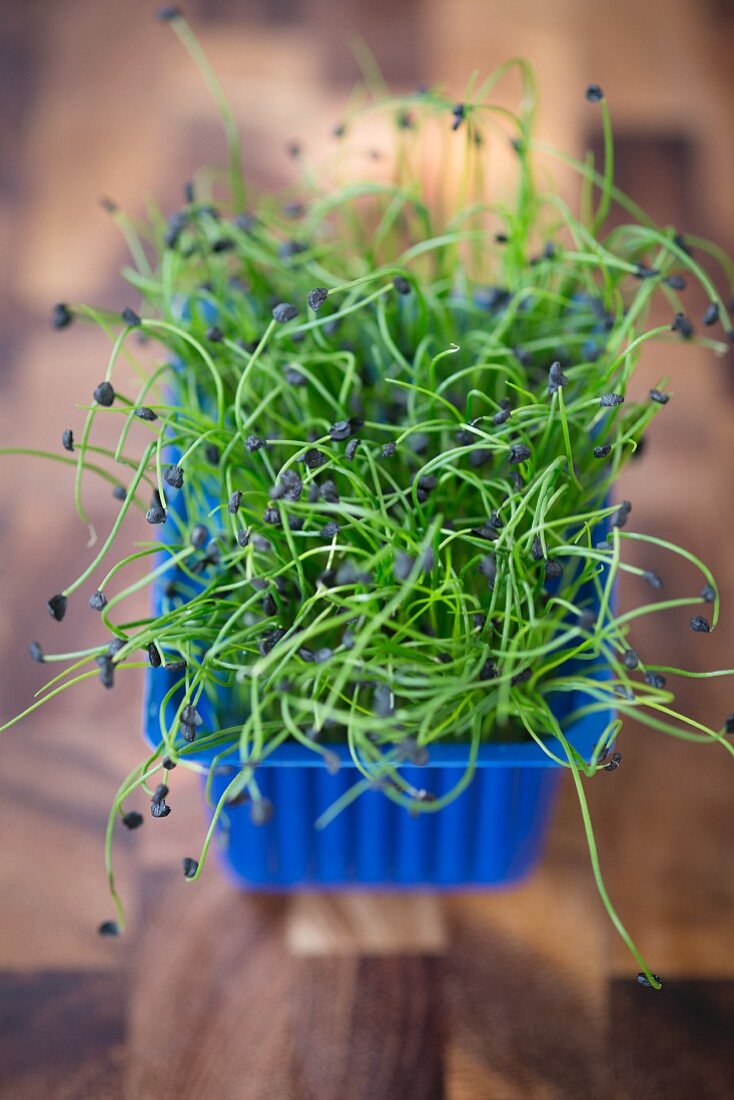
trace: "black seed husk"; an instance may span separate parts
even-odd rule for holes
[[[285,629],[277,628],[269,631],[258,641],[258,650],[262,656],[266,656],[273,648],[277,643],[285,634]]]
[[[58,621],[62,621],[65,615],[67,606],[67,598],[62,594],[56,594],[49,599],[47,603],[47,607],[51,617]]]
[[[511,678],[510,682],[513,687],[527,681],[532,676],[532,671],[530,668],[526,668],[515,675]]]
[[[619,751],[612,754],[609,764],[605,764],[604,771],[616,771],[620,766],[622,758],[622,755]]]
[[[328,479],[320,486],[321,497],[325,502],[334,504],[339,503],[340,499],[338,491],[335,484],[332,480]]]
[[[107,600],[104,592],[98,589],[90,596],[88,602],[91,609],[98,611],[102,611],[107,604]]]
[[[205,525],[197,524],[192,530],[190,538],[190,542],[193,547],[197,549],[203,548],[206,544],[209,538],[209,532]]]
[[[309,469],[317,469],[327,461],[326,457],[321,451],[316,448],[309,448],[305,453],[302,460]]]
[[[142,324],[142,319],[135,311],[128,307],[126,307],[121,314],[122,319],[127,326],[134,327],[140,327]]]
[[[163,506],[158,493],[156,490],[150,507],[146,513],[146,519],[149,524],[156,525],[165,523],[167,519],[167,513]]]
[[[509,463],[513,465],[521,463],[530,458],[531,452],[527,446],[522,444],[514,444],[510,447],[509,456]]]
[[[99,667],[99,674],[101,683],[105,688],[110,689],[114,686],[114,664],[110,655],[108,653],[96,656],[95,660]]]
[[[329,435],[333,441],[344,441],[348,439],[352,433],[352,425],[350,420],[341,420],[333,423],[329,430]]]
[[[637,976],[636,980],[639,985],[646,988],[654,988],[644,973],[640,972]],[[654,974],[652,976],[656,981],[662,985],[662,979],[658,975]]]
[[[58,303],[53,307],[52,320],[52,327],[58,330],[65,328],[71,323],[73,316],[66,303]]]
[[[294,469],[290,468],[281,472],[275,485],[270,492],[270,496],[272,500],[283,499],[294,503],[300,500],[302,493],[303,486],[302,479]]]
[[[183,708],[181,716],[181,722],[191,726],[198,727],[202,724],[203,720],[195,705],[190,703]]]
[[[491,541],[495,541],[500,537],[497,528],[490,522],[485,522],[482,526],[471,529],[471,533],[478,537]]]
[[[643,263],[638,263],[635,268],[634,275],[637,279],[643,280],[653,278],[659,275],[660,271]]]
[[[297,367],[291,364],[288,364],[283,367],[283,374],[286,381],[293,386],[305,386],[307,383],[307,378]]]
[[[309,307],[314,311],[318,311],[327,299],[328,295],[328,289],[321,287],[316,287],[308,293],[307,300]]]
[[[717,322],[719,315],[719,307],[717,303],[711,302],[706,310],[702,320],[702,323],[706,326],[711,326]]]
[[[680,334],[681,338],[688,339],[693,335],[694,328],[692,324],[683,312],[677,312],[671,325],[671,330]]]
[[[548,377],[548,392],[551,396],[561,387],[568,384],[568,379],[563,373],[560,361],[555,361],[550,365]]]
[[[620,528],[625,526],[629,515],[632,510],[632,504],[627,500],[623,500],[619,506],[616,512],[612,517],[611,522],[612,526]]]
[[[279,323],[285,323],[297,317],[299,312],[296,306],[290,303],[279,303],[272,309],[272,315],[275,321]]]
[[[93,392],[94,399],[100,406],[109,407],[113,404],[115,397],[115,392],[111,384],[105,380],[97,386]]]
[[[196,727],[188,724],[182,721],[180,724],[180,732],[184,742],[191,743],[196,739]]]
[[[179,489],[183,486],[184,478],[184,472],[182,468],[176,464],[172,464],[165,469],[164,474],[164,479],[168,485],[175,489]]]

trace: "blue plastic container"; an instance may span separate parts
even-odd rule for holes
[[[229,809],[220,819],[216,846],[225,870],[238,885],[249,890],[337,889],[346,887],[458,889],[507,885],[522,879],[534,867],[542,852],[552,807],[564,769],[554,763],[535,742],[481,745],[472,782],[452,803],[441,811],[414,816],[376,790],[366,790],[321,831],[313,823],[360,777],[345,745],[330,746],[343,762],[335,776],[326,771],[321,757],[296,742],[281,746],[257,767],[257,781],[262,794],[277,808],[273,820],[262,827],[251,824],[247,803]],[[469,748],[461,745],[432,746],[427,766],[408,765],[399,769],[413,785],[439,795],[453,787],[464,772]],[[162,667],[146,673],[144,723],[145,737],[151,745],[159,744],[159,709],[164,697],[181,676]],[[612,713],[589,715],[565,731],[570,742],[587,761]],[[568,694],[559,697],[555,715],[561,718],[584,703],[583,696]],[[215,774],[211,790],[214,801],[220,797],[233,774]],[[216,750],[203,750],[193,758],[208,766]],[[199,705],[206,728],[215,728],[203,700]],[[555,738],[547,746],[564,760],[564,749]],[[172,721],[178,704],[175,696],[168,702],[168,721]]]
[[[257,767],[257,782],[262,795],[275,805],[274,820],[260,827],[252,824],[247,803],[229,809],[220,817],[216,847],[225,872],[243,889],[266,891],[365,887],[399,889],[456,889],[507,885],[522,879],[536,864],[542,852],[555,796],[565,769],[555,764],[534,741],[514,744],[484,744],[479,748],[475,775],[466,790],[444,809],[414,816],[377,790],[366,790],[323,829],[317,830],[314,822],[350,787],[361,778],[345,744],[327,746],[341,759],[341,769],[333,776],[326,771],[321,756],[294,742],[279,747]],[[426,767],[404,765],[399,770],[413,785],[439,795],[450,790],[462,776],[468,760],[468,745],[432,745]],[[146,671],[144,707],[144,737],[153,748],[160,742],[158,713],[164,697],[180,677],[162,667]],[[564,732],[583,759],[589,760],[600,736],[612,717],[612,709],[587,716]],[[560,721],[587,701],[582,695],[557,695],[553,711]],[[215,774],[210,788],[214,805],[232,779],[232,774]],[[160,613],[168,575],[154,583],[152,594],[154,611]],[[204,696],[197,706],[204,719],[204,731],[217,728]],[[190,757],[209,766],[216,750],[204,750]],[[180,701],[175,696],[167,703],[167,721],[171,724]],[[554,738],[546,746],[564,760],[563,746]],[[182,513],[182,497],[176,493],[170,505]],[[595,534],[595,541],[606,533],[602,525]],[[169,535],[168,527],[162,528],[163,540]],[[593,588],[582,594],[591,600]]]

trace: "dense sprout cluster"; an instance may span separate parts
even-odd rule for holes
[[[166,16],[204,70],[223,111],[230,147],[229,189],[187,184],[182,209],[139,223],[106,204],[126,235],[135,265],[125,273],[139,300],[120,315],[62,303],[53,311],[56,328],[87,319],[102,325],[114,338],[108,370],[93,392],[82,430],[66,430],[61,445],[76,466],[76,502],[84,521],[83,484],[87,471],[111,478],[121,505],[115,525],[80,578],[48,602],[55,620],[81,587],[113,640],[77,657],[62,685],[97,675],[109,689],[119,670],[143,663],[180,672],[181,701],[172,725],[162,717],[158,751],[122,786],[111,821],[137,828],[143,817],[123,807],[130,794],[211,745],[236,769],[221,807],[248,795],[258,821],[271,813],[258,794],[256,765],[288,738],[310,745],[330,769],[339,764],[328,744],[346,740],[363,774],[413,811],[437,811],[448,799],[412,789],[397,770],[402,760],[425,761],[433,743],[450,739],[475,747],[484,740],[559,737],[583,802],[580,775],[619,767],[620,754],[605,755],[622,722],[601,731],[594,759],[582,762],[564,737],[575,716],[610,707],[681,737],[725,742],[723,735],[675,712],[664,674],[634,649],[629,631],[639,613],[706,602],[711,613],[690,618],[691,629],[705,633],[717,623],[718,597],[710,571],[682,550],[702,570],[702,593],[617,614],[612,589],[619,570],[642,574],[656,592],[660,578],[623,561],[624,540],[645,538],[629,529],[632,504],[610,499],[614,480],[670,397],[664,379],[642,403],[627,400],[628,384],[646,340],[695,337],[680,298],[688,277],[701,281],[711,302],[703,323],[731,326],[725,302],[679,232],[657,227],[613,187],[610,119],[601,89],[591,86],[586,97],[602,115],[607,147],[604,172],[580,163],[581,214],[534,183],[533,82],[524,65],[508,65],[457,105],[434,89],[367,105],[395,123],[394,167],[338,185],[339,159],[349,141],[359,142],[359,116],[335,127],[336,154],[322,168],[309,164],[284,196],[251,196],[241,173],[236,129],[211,70],[181,17]],[[453,207],[431,202],[417,165],[420,146],[433,132],[452,143],[458,196]],[[512,142],[519,181],[511,203],[485,200],[484,146]],[[140,338],[153,339],[166,351],[133,388],[118,388],[119,363]],[[108,566],[121,520],[137,506],[137,526],[153,525],[148,546]],[[515,115],[491,103],[491,86],[515,66],[523,80],[522,109]],[[125,621],[124,599],[150,584],[158,592],[156,611],[143,621]],[[113,452],[92,444],[100,416],[115,416],[121,431]],[[649,327],[649,305],[657,293],[670,301],[670,324]],[[553,699],[582,691],[583,706],[559,722]],[[632,213],[631,223],[604,230],[613,199]],[[151,814],[166,817],[168,785],[153,782]],[[184,875],[197,878],[204,860],[185,860]],[[201,720],[205,702],[216,717],[213,729]],[[133,454],[142,430],[149,442]]]

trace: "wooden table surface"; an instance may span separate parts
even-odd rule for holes
[[[0,763],[0,1097],[4,1100],[148,1100],[164,1094],[180,1100],[277,1100],[593,1098],[728,1100],[734,1095],[733,768],[718,749],[686,745],[630,723],[622,737],[623,767],[588,786],[608,888],[630,930],[666,984],[662,995],[643,990],[596,897],[574,792],[564,785],[542,867],[530,881],[513,891],[399,899],[350,895],[340,900],[244,896],[210,868],[194,887],[180,877],[180,856],[197,851],[202,831],[193,779],[177,775],[177,814],[118,840],[119,878],[130,908],[130,930],[119,940],[101,939],[94,930],[111,913],[102,866],[102,837],[109,801],[141,752],[139,682],[109,695],[91,682],[2,736]],[[128,27],[116,25],[117,5],[75,3],[27,6],[39,21],[6,4],[0,85],[4,95],[0,222],[2,248],[0,406],[2,442],[57,447],[61,430],[80,415],[72,408],[101,377],[105,340],[78,326],[58,335],[48,327],[48,303],[86,298],[120,307],[128,303],[115,272],[123,254],[114,231],[94,203],[105,192],[134,208],[142,192],[157,189],[172,204],[195,156],[215,154],[218,140],[206,101],[172,45],[131,6]],[[634,390],[642,393],[669,372],[675,396],[651,434],[649,454],[626,473],[619,493],[633,501],[636,528],[681,542],[706,558],[717,576],[724,606],[718,631],[696,637],[672,614],[642,626],[636,645],[657,659],[697,668],[733,665],[734,579],[730,546],[734,404],[726,366],[696,349],[676,346],[647,356]],[[61,637],[95,642],[95,616],[73,604],[61,631],[42,606],[85,561],[86,533],[73,515],[69,474],[37,463],[2,459],[0,478],[0,712],[4,717],[27,705],[46,672],[25,656],[31,638],[55,649]],[[653,161],[635,175],[637,193],[666,218],[697,213],[676,175]],[[274,39],[274,55],[307,90],[304,99],[326,128],[333,98],[316,80],[296,35]],[[681,681],[681,705],[717,726],[734,707],[734,683]],[[266,32],[230,41],[222,31],[212,52],[228,65],[236,46],[261,74]],[[647,553],[671,595],[686,594],[697,579],[685,563]],[[109,491],[90,486],[90,506],[101,531],[114,516]],[[293,108],[270,93],[273,126],[284,124]],[[279,149],[262,162],[265,176],[284,172]],[[626,607],[644,595],[632,582],[622,587]]]

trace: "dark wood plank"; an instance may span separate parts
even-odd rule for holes
[[[199,1100],[205,1094],[224,1100],[259,1100],[268,1096],[299,1097],[291,1071],[287,1025],[289,1006],[297,1003],[282,945],[283,903],[277,899],[244,897],[215,875],[208,876],[202,890],[164,871],[147,874],[143,882],[142,902],[126,952],[130,999],[130,1026],[127,1088],[130,1096],[144,1097],[168,1094],[183,1100]]]
[[[29,973],[0,972],[0,1098],[8,1100],[122,1100],[125,1056],[125,996],[115,972],[58,970]]]
[[[294,1100],[358,1100],[370,1096],[401,1100],[407,1087],[415,1100],[433,1100],[442,1096],[442,1007],[440,960],[419,955],[378,958],[353,953],[342,957],[307,958],[289,953],[284,934],[287,898],[243,895],[215,876],[194,887],[164,870],[146,876],[129,944],[123,946],[129,983],[131,1012],[127,1087],[133,1096],[152,1096],[165,1089],[185,1100],[199,1100],[203,1090],[224,1100],[254,1100],[275,1095]]]
[[[444,1009],[441,992],[441,959],[413,955],[384,958],[365,956],[300,960],[294,970],[294,995],[289,1021],[293,1071],[300,1095],[313,1100],[369,1100],[377,1096],[384,1100],[440,1100],[445,1095],[443,1064]]]
[[[607,1100],[608,1073],[604,1055],[605,1027],[604,999],[599,997],[592,975],[588,985],[572,973],[554,966],[546,956],[529,951],[525,941],[491,927],[491,899],[482,904],[486,912],[485,921],[468,920],[456,913],[452,947],[443,963],[444,1009],[449,1029],[449,1060],[461,1095],[476,1100],[522,1097],[541,1097],[556,1100]],[[558,932],[549,921],[549,936]]]
[[[734,1093],[734,982],[686,980],[667,982],[660,996],[649,996],[649,991],[636,988],[628,982],[613,982],[610,989],[609,1008],[610,1037],[607,1056],[612,1068],[615,1100],[657,1100],[661,1097],[689,1100],[730,1100]]]

